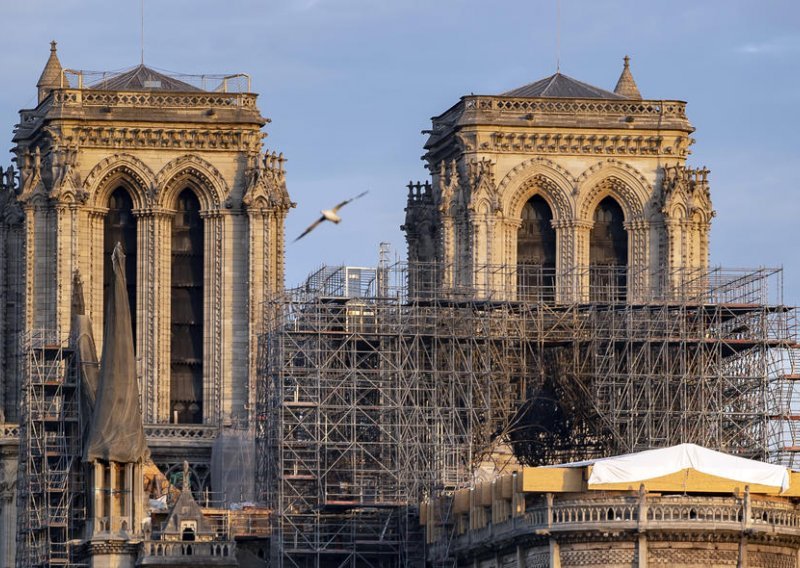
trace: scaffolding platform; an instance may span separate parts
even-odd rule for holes
[[[347,269],[320,269],[309,284],[265,303],[266,332],[259,341],[258,442],[260,449],[259,486],[273,514],[273,566],[328,566],[333,555],[337,566],[408,566],[420,561],[414,523],[415,505],[424,498],[465,487],[492,468],[552,464],[690,442],[742,456],[797,466],[800,456],[798,384],[788,378],[799,373],[797,311],[782,304],[780,270],[694,272],[683,275],[650,274],[637,280],[658,284],[650,290],[580,290],[572,273],[539,280],[553,289],[522,289],[507,267],[484,267],[486,287],[447,287],[447,267],[400,264],[357,273],[374,277],[347,289]],[[556,291],[562,281],[570,282],[570,295]],[[667,282],[681,283],[679,288],[664,287]]]
[[[81,537],[85,514],[84,482],[80,465],[82,449],[80,382],[75,354],[65,341],[61,341],[56,333],[48,330],[37,330],[25,335],[22,342],[26,364],[23,384],[20,429],[20,451],[17,548],[17,567],[22,568],[33,568],[53,566],[76,568],[85,565],[73,562],[70,543]]]

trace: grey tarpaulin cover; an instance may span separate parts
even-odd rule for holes
[[[131,318],[125,278],[124,257],[121,247],[118,243],[112,255],[113,278],[106,305],[102,360],[97,396],[84,456],[86,462],[98,459],[126,463],[134,463],[146,459],[148,452],[140,408],[133,345]]]
[[[82,419],[84,432],[88,428],[95,405],[99,372],[99,366],[91,319],[85,313],[85,306],[82,281],[77,270],[73,278],[71,342],[77,352],[80,375],[81,387]]]

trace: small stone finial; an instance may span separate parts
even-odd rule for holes
[[[623,59],[624,63],[624,67],[616,86],[614,92],[627,98],[640,100],[642,97],[630,70],[630,58],[627,54]]]
[[[38,95],[38,101],[41,103],[50,93],[53,89],[61,87],[61,80],[62,68],[56,50],[57,44],[54,40],[50,42],[50,55],[37,83]]]

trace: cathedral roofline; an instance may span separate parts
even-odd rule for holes
[[[509,97],[540,98],[562,98],[601,99],[616,100],[629,98],[622,94],[611,92],[578,80],[556,71],[555,74],[500,94],[500,96]]]
[[[423,132],[430,135],[425,145],[427,157],[433,157],[438,152],[437,148],[448,138],[465,129],[476,130],[489,128],[510,129],[554,129],[577,132],[595,131],[599,133],[616,131],[622,133],[668,131],[691,133],[694,129],[686,114],[686,101],[670,100],[616,98],[612,99],[553,97],[520,97],[501,95],[466,95],[441,115],[432,117],[432,129]]]
[[[89,86],[93,90],[128,91],[163,91],[186,92],[201,92],[205,90],[174,77],[141,64],[106,79],[102,80]]]

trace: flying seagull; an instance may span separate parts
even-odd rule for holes
[[[337,225],[342,219],[336,214],[340,209],[349,203],[366,195],[369,191],[365,191],[354,197],[343,201],[342,201],[330,210],[321,210],[321,217],[304,230],[305,231],[296,238],[293,242],[296,242],[304,237],[317,227],[317,226],[325,221],[330,221]]]

